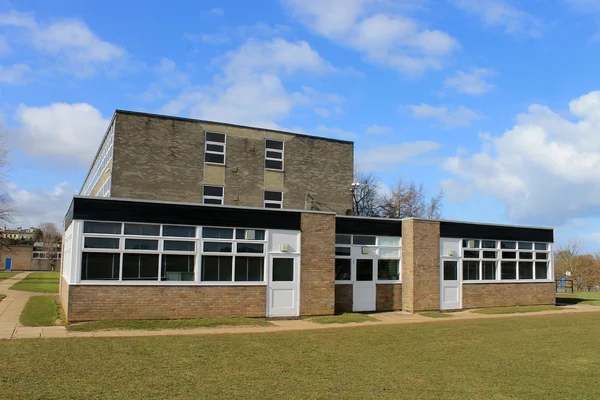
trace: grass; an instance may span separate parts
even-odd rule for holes
[[[86,322],[69,325],[66,328],[71,331],[77,331],[86,332],[111,329],[124,330],[149,330],[172,329],[201,328],[223,327],[230,326],[268,326],[273,325],[269,322],[264,320],[248,318],[205,318],[201,319],[160,320],[120,320],[98,321]]]
[[[419,314],[419,315],[432,318],[448,318],[453,317],[453,315],[449,313],[437,312],[423,312]]]
[[[13,285],[10,289],[14,290],[44,293],[58,293],[59,285],[59,271],[54,272],[47,272],[31,273],[21,281]]]
[[[18,274],[17,272],[10,272],[0,271],[0,281],[3,280],[10,278]]]
[[[557,294],[556,298],[558,303],[569,304],[587,304],[596,306],[600,306],[600,292],[577,292],[573,293],[565,293]]]
[[[21,325],[38,327],[41,326],[54,326],[58,317],[58,309],[55,296],[33,296],[30,297],[23,310],[20,316],[20,321]]]
[[[552,311],[563,310],[563,308],[558,306],[550,305],[540,305],[536,306],[523,306],[507,307],[485,308],[477,309],[470,311],[474,313],[485,314],[504,314],[523,313],[545,311]]]
[[[598,376],[600,368],[599,312],[551,315],[533,315],[527,318],[514,318],[441,321],[433,324],[371,325],[339,329],[251,334],[230,334],[163,337],[8,340],[0,341],[0,398],[7,399],[182,399],[199,398],[222,399],[462,399],[600,399]]]
[[[7,295],[1,294],[0,295],[0,300],[1,302],[3,298],[4,299],[6,296]]]
[[[315,323],[323,324],[348,323],[355,323],[370,322],[377,321],[376,319],[367,315],[354,313],[345,313],[340,315],[328,316],[324,316],[307,318],[306,320]]]

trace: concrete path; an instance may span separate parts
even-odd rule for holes
[[[27,292],[8,290],[11,286],[25,278],[30,273],[20,273],[8,279],[0,280],[0,294],[7,295],[4,299],[0,301],[0,339],[11,339],[18,326],[20,314],[23,308],[31,295],[32,294]]]

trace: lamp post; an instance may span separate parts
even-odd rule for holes
[[[358,210],[356,196],[356,189],[361,185],[360,182],[356,182],[356,181],[352,183],[351,187],[353,206],[353,214],[355,217],[358,213]]]

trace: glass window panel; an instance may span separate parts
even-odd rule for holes
[[[519,249],[522,250],[532,250],[533,248],[533,243],[527,242],[519,242]]]
[[[520,252],[519,254],[519,258],[528,260],[533,259],[533,253],[529,252]]]
[[[222,199],[218,199],[204,198],[203,200],[203,204],[207,204],[222,205],[223,203]]]
[[[167,251],[195,251],[195,242],[191,241],[173,241],[165,240],[164,243],[164,250]]]
[[[533,279],[533,262],[519,262],[519,279]]]
[[[489,249],[495,249],[497,245],[497,243],[496,241],[484,240],[482,242],[482,248]]]
[[[270,140],[267,139],[265,142],[265,147],[271,149],[283,150],[284,143],[282,142],[284,141]]]
[[[264,257],[243,257],[237,256],[235,259],[235,281],[264,281]]]
[[[443,280],[448,281],[453,281],[458,280],[458,265],[457,261],[444,261],[443,265],[444,267],[443,276]]]
[[[206,141],[214,142],[218,142],[225,143],[225,134],[212,132],[206,132]]]
[[[497,252],[493,251],[483,251],[483,258],[489,259],[491,258],[495,259],[497,255]]]
[[[237,246],[237,252],[240,253],[263,253],[264,251],[264,246],[263,244],[253,243],[238,243]]]
[[[336,246],[335,249],[335,255],[338,256],[350,256],[351,254],[351,248],[349,247],[344,247]]]
[[[547,243],[535,243],[535,250],[540,251],[544,251],[548,249],[548,247]]]
[[[548,279],[548,263],[544,262],[536,262],[535,265],[535,279]]]
[[[124,227],[124,235],[132,235],[153,236],[160,236],[160,225],[138,224],[128,224],[126,223]]]
[[[276,161],[267,159],[266,161],[265,159],[265,168],[270,169],[282,170],[283,166],[283,162],[281,161]]]
[[[202,231],[202,237],[204,238],[227,239],[232,239],[233,237],[233,229],[229,228],[203,228]]]
[[[375,245],[376,243],[376,237],[374,236],[366,236],[354,235],[353,238],[353,244],[356,245]]]
[[[479,261],[463,261],[463,279],[466,280],[479,280]]]
[[[479,251],[475,251],[469,250],[471,251],[465,250],[464,253],[464,258],[478,258],[480,257],[480,253]]]
[[[351,280],[351,259],[335,259],[335,280]]]
[[[107,249],[119,249],[119,238],[104,238],[86,237],[84,243],[84,248]]]
[[[204,196],[209,196],[222,197],[223,195],[223,187],[219,186],[209,186],[205,185],[203,188],[203,192]]]
[[[290,258],[273,258],[272,263],[272,281],[294,281],[294,259]]]
[[[201,281],[232,281],[232,262],[233,257],[229,256],[202,256],[202,264]]]
[[[206,252],[232,252],[232,243],[228,242],[204,242],[203,245],[203,251]]]
[[[480,246],[480,241],[478,240],[463,240],[463,247],[466,248],[479,248]]]
[[[279,159],[283,159],[283,153],[281,152],[267,151],[266,153],[266,157],[269,158]]]
[[[401,249],[397,248],[398,249],[385,249],[383,248],[379,250],[380,254],[378,254],[382,257],[400,257],[401,253]]]
[[[496,273],[497,263],[494,261],[483,261],[482,268],[483,279],[486,280],[495,280],[496,278]]]
[[[399,269],[399,260],[383,260],[379,259],[378,262],[378,277],[377,275],[378,280],[400,280]]]
[[[81,280],[118,280],[119,278],[120,254],[116,253],[91,253],[83,252],[82,255]]]
[[[125,239],[125,249],[134,250],[158,250],[158,240],[140,239]]]
[[[504,280],[516,279],[517,274],[516,269],[517,271],[517,266],[516,262],[509,262],[503,261],[501,264],[501,279]]]
[[[196,235],[196,228],[189,226],[185,226],[163,225],[163,236],[174,237],[185,237],[194,238]]]
[[[357,259],[356,262],[356,281],[373,281],[373,260],[369,259]]]
[[[400,246],[400,238],[398,237],[379,237],[378,240],[378,244],[379,246],[398,247]]]
[[[508,241],[502,241],[501,244],[501,249],[516,249],[516,242]]]
[[[121,234],[121,230],[122,224],[120,223],[96,222],[93,222],[85,221],[84,226],[83,232],[86,233],[111,234]]]
[[[282,192],[276,191],[264,191],[264,200],[277,201],[282,201]]]
[[[336,234],[336,244],[351,244],[351,235]]]
[[[205,162],[211,163],[224,164],[224,155],[222,154],[207,153],[209,152],[205,153]]]
[[[504,251],[501,253],[501,257],[504,259],[516,259],[516,252],[508,252]]]
[[[123,280],[158,280],[158,261],[159,257],[158,254],[123,254]]]
[[[548,259],[548,253],[536,253],[536,259],[539,260],[544,260]]]
[[[265,208],[278,209],[282,209],[282,207],[281,203],[265,203],[264,206]]]
[[[194,271],[195,257],[192,255],[170,255],[164,254],[162,257],[162,280],[169,281],[195,281]]]
[[[212,144],[207,144],[206,149],[207,151],[223,153],[224,151],[224,145]]]

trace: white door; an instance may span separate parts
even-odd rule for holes
[[[457,259],[442,259],[441,266],[441,290],[440,294],[441,302],[441,310],[461,309],[461,290],[459,260]]]
[[[353,311],[376,311],[376,294],[375,271],[375,258],[358,258],[354,260],[354,273],[353,296]]]
[[[272,256],[269,257],[268,282],[267,315],[270,317],[292,317],[299,316],[299,257],[289,256]]]

